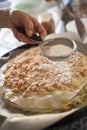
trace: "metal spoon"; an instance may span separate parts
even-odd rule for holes
[[[84,25],[80,18],[76,15],[70,12],[68,8],[64,5],[63,0],[60,0],[60,1],[62,4],[64,8],[71,17],[74,18],[77,30],[80,37],[83,42],[83,44],[86,44],[87,42],[87,33]]]

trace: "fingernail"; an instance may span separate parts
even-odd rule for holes
[[[32,31],[29,31],[28,34],[30,36],[32,36]]]

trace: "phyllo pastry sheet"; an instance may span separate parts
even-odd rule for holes
[[[10,105],[23,110],[41,112],[39,111],[46,112],[58,110],[62,107],[60,106],[65,107],[61,104],[68,100],[72,100],[72,98],[75,92],[87,79],[87,57],[81,53],[77,52],[65,60],[57,62],[52,61],[45,57],[40,54],[39,47],[35,47],[28,50],[24,52],[8,62],[5,67],[3,73],[4,76],[2,86],[3,87],[2,94],[6,103],[9,103]]]

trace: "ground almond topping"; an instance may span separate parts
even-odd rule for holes
[[[23,95],[24,96],[25,96],[31,92],[44,92],[49,91],[47,92],[54,91],[55,89],[64,90],[69,90],[71,91],[78,87],[78,80],[74,80],[75,77],[84,76],[82,77],[87,76],[87,68],[84,68],[83,66],[82,57],[79,52],[69,57],[66,61],[58,62],[54,62],[39,54],[39,48],[37,47],[34,48],[29,49],[31,50],[26,51],[10,61],[7,65],[7,67],[4,72],[5,75],[4,84],[6,86],[13,90],[11,91],[17,92],[22,91]]]

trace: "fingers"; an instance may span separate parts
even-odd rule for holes
[[[33,35],[34,31],[34,25],[28,16],[26,16],[25,19],[22,19],[22,23],[25,29],[26,34],[29,38],[30,37]]]
[[[32,22],[29,17],[29,15],[22,11],[18,10],[12,10],[14,11],[10,11],[10,19],[12,23],[16,26],[24,28],[26,31],[26,35],[29,37],[31,37],[34,31],[34,26]]]
[[[10,27],[12,30],[16,38],[20,41],[27,42],[25,43],[33,42],[28,38],[31,37],[34,33],[38,33],[41,37],[43,39],[46,35],[47,34],[45,29],[44,28],[37,20],[37,19],[29,15],[24,12],[17,10],[15,11],[13,11],[10,15]],[[19,32],[17,28],[23,28],[25,32],[26,35],[23,35],[23,33]]]
[[[31,16],[30,16],[25,19],[27,20],[23,20],[23,24],[25,28],[25,31],[28,37],[31,37],[33,33],[38,33],[41,37],[43,40],[46,35],[47,34],[45,29],[44,28],[37,20],[37,19]]]
[[[9,26],[10,29],[11,27],[11,31],[12,30],[15,37],[21,42],[32,44],[35,44],[35,42],[28,38],[22,33],[19,32],[14,24],[10,23]]]
[[[47,34],[47,33],[43,26],[39,23],[37,19],[33,17],[31,17],[32,23],[33,21],[34,27],[36,32],[39,33],[40,36],[43,40],[44,38]]]

